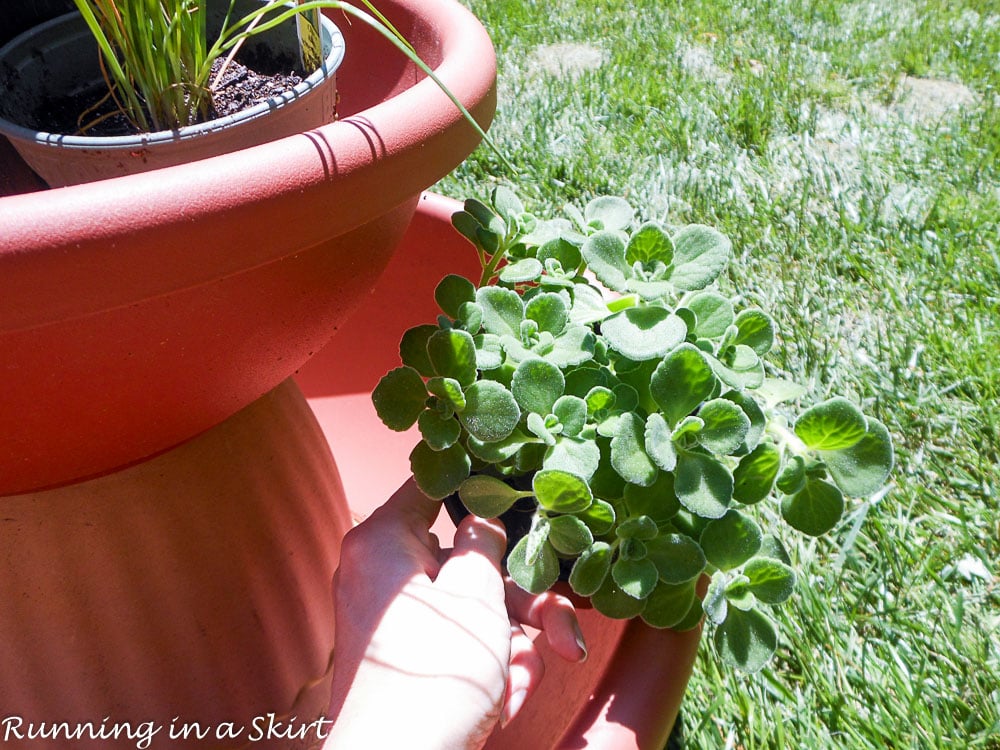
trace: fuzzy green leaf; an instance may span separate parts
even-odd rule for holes
[[[591,596],[601,588],[607,578],[611,567],[612,557],[612,549],[606,542],[596,541],[586,550],[580,556],[573,565],[569,579],[570,586],[575,593],[582,596]]]
[[[575,437],[586,427],[587,413],[587,404],[583,399],[576,396],[566,395],[558,398],[552,408],[552,412],[560,421],[563,427],[563,436]]]
[[[693,333],[699,338],[716,339],[722,336],[734,321],[734,309],[730,300],[714,292],[701,292],[685,302],[685,306],[695,314],[696,322]]]
[[[611,463],[615,470],[628,482],[647,487],[655,481],[659,470],[645,451],[645,425],[639,416],[632,412],[621,415],[617,433],[611,442]]]
[[[735,608],[730,610],[724,622],[716,628],[714,635],[714,644],[723,662],[734,668],[750,673],[759,671],[772,657],[777,647],[777,633],[773,624],[763,613],[756,609],[745,612]]]
[[[450,406],[453,412],[459,412],[465,409],[466,405],[465,395],[460,384],[455,380],[451,378],[433,377],[428,380],[426,384],[427,391]]]
[[[448,274],[440,281],[434,291],[434,298],[441,310],[449,317],[453,319],[458,318],[460,309],[463,303],[475,301],[476,289],[472,282],[465,278],[454,274]]]
[[[456,444],[442,451],[435,451],[423,442],[419,442],[410,454],[410,467],[417,485],[422,492],[430,498],[440,500],[455,492],[461,484],[470,474],[471,462],[464,448],[460,445]]]
[[[588,481],[598,469],[600,461],[600,451],[595,442],[591,440],[560,435],[546,452],[542,468],[549,469],[558,469],[578,476]]]
[[[762,361],[753,349],[741,344],[733,347],[731,351],[726,353],[725,361],[720,360],[713,357],[709,359],[713,370],[720,380],[730,387],[738,390],[753,389],[759,388],[764,380],[764,369]]]
[[[660,580],[672,584],[680,584],[694,580],[704,571],[707,561],[704,553],[699,544],[688,536],[681,534],[661,534],[654,539],[647,541],[647,557],[656,567]]]
[[[657,367],[650,381],[650,394],[671,426],[690,414],[706,399],[710,397],[714,390],[717,382],[710,365],[704,354],[691,344],[683,343],[671,351]]]
[[[762,537],[761,529],[753,519],[735,510],[729,510],[725,515],[708,523],[702,533],[699,541],[709,563],[722,570],[730,570],[741,565],[755,555],[761,547]]]
[[[473,382],[465,391],[466,407],[459,415],[462,424],[473,437],[488,442],[502,441],[512,434],[520,418],[520,411],[513,395],[500,383],[488,380]]]
[[[726,595],[726,589],[729,578],[723,571],[716,571],[712,576],[703,601],[704,611],[710,621],[717,625],[725,621],[729,610],[729,604]]]
[[[676,465],[676,452],[673,445],[671,429],[661,414],[653,413],[647,417],[644,436],[644,444],[646,452],[657,466],[665,472],[672,472]]]
[[[423,378],[413,367],[404,366],[392,370],[381,378],[372,393],[372,400],[378,416],[385,425],[395,431],[405,431],[415,424],[420,414],[425,410],[428,394]]]
[[[520,363],[514,373],[511,385],[511,390],[519,406],[526,412],[532,412],[544,416],[551,412],[556,401],[562,394],[565,386],[565,378],[558,367],[542,359],[531,358]]]
[[[696,595],[696,589],[693,582],[674,584],[665,583],[661,581],[647,599],[641,617],[649,625],[656,628],[671,628],[682,622],[690,610]]]
[[[794,494],[785,496],[782,500],[781,511],[783,518],[794,528],[809,536],[819,536],[831,530],[841,518],[844,510],[843,493],[834,485],[821,479],[809,478],[801,489]]]
[[[495,518],[510,509],[522,494],[498,478],[485,475],[472,475],[463,481],[457,491],[464,506],[472,513],[483,518]]]
[[[654,223],[645,223],[631,235],[626,247],[625,254],[626,263],[630,265],[636,264],[647,265],[659,262],[665,269],[673,262],[674,250],[671,239],[660,226]]]
[[[619,588],[628,595],[638,599],[646,599],[655,588],[658,581],[658,576],[656,568],[648,559],[635,560],[620,558],[612,566],[612,577]]]
[[[674,489],[674,477],[670,472],[662,471],[653,484],[644,487],[636,484],[626,484],[623,497],[630,516],[648,516],[658,525],[663,525],[669,522],[681,508]]]
[[[623,591],[615,582],[613,576],[609,575],[605,579],[598,591],[591,595],[591,601],[595,609],[606,616],[615,619],[630,619],[641,614],[646,604],[645,600],[636,598]]]
[[[587,325],[607,319],[611,313],[603,297],[599,291],[590,285],[579,283],[574,285],[572,292],[573,302],[570,315],[573,322],[579,325]]]
[[[516,338],[520,336],[521,323],[524,318],[524,304],[521,296],[512,290],[497,286],[484,286],[477,291],[476,300],[483,311],[483,326],[486,332],[499,336],[512,336]]]
[[[601,332],[610,347],[629,359],[635,362],[661,358],[683,341],[687,333],[685,323],[677,316],[672,314],[664,308],[653,306],[627,308],[602,322]]]
[[[512,263],[507,264],[500,269],[499,278],[503,283],[512,284],[530,282],[534,281],[540,277],[544,269],[542,263],[534,258],[523,258]]]
[[[576,513],[587,509],[593,501],[592,493],[586,481],[580,477],[566,471],[546,469],[535,473],[532,484],[534,493],[540,505],[547,510],[557,513]]]
[[[476,381],[477,372],[475,344],[471,335],[466,331],[454,330],[439,330],[429,337],[427,344],[427,352],[435,374],[456,380],[464,387]]]
[[[743,442],[750,428],[750,419],[736,404],[727,399],[718,398],[707,402],[698,410],[698,417],[705,423],[697,436],[699,443],[715,455],[730,455],[736,451]]]
[[[585,206],[583,216],[588,225],[608,230],[625,230],[631,223],[634,216],[634,210],[624,199],[613,196],[602,196],[592,200]]]
[[[675,490],[680,503],[692,513],[705,518],[720,518],[725,514],[732,499],[733,489],[733,478],[727,469],[717,461],[707,456],[695,453],[683,452],[679,454],[675,477]]]
[[[427,352],[427,342],[432,335],[440,329],[434,325],[422,325],[408,329],[403,335],[399,348],[401,360],[404,365],[414,368],[424,377],[432,377],[435,373]]]
[[[495,464],[504,462],[512,458],[525,446],[538,441],[534,438],[526,435],[516,428],[507,438],[494,442],[485,442],[470,435],[467,446],[470,453],[482,461]]]
[[[740,408],[749,420],[749,428],[743,442],[731,455],[744,455],[754,450],[763,436],[767,422],[767,417],[756,400],[749,391],[742,392],[731,390],[721,396],[725,399],[730,400]]]
[[[796,580],[795,574],[791,567],[777,560],[764,557],[756,557],[747,563],[743,571],[749,582],[750,591],[762,602],[773,605],[780,604],[788,599],[794,591]]]
[[[607,533],[613,528],[616,518],[616,514],[613,506],[606,501],[595,498],[592,505],[587,509],[576,514],[590,529],[594,535],[602,535]]]
[[[772,443],[761,443],[749,454],[743,457],[734,471],[734,499],[746,505],[758,503],[769,495],[773,488],[781,465],[780,451]]]
[[[571,515],[556,516],[550,519],[549,541],[557,552],[572,556],[579,555],[590,547],[594,541],[593,534],[587,525],[578,517]]]
[[[557,336],[564,330],[569,319],[567,304],[561,295],[554,293],[541,293],[531,298],[525,305],[525,319],[537,321],[539,331],[547,331]]]
[[[529,539],[527,535],[517,542],[507,558],[507,568],[511,577],[520,588],[532,594],[540,594],[552,587],[558,579],[559,573],[559,563],[556,553],[547,542],[541,545],[535,558],[532,562],[528,563],[528,551]]]
[[[420,415],[418,419],[418,427],[422,437],[429,447],[437,451],[449,448],[457,442],[461,433],[461,427],[458,421],[452,417],[444,418],[437,411],[425,410]]]
[[[867,421],[861,411],[847,399],[837,397],[814,406],[802,413],[796,422],[794,428],[796,435],[810,448],[823,451],[837,451],[849,448],[857,443],[864,437],[867,430]]]
[[[691,291],[703,289],[716,280],[729,261],[731,254],[731,243],[729,239],[711,227],[700,225],[688,225],[677,232],[673,237],[674,253],[674,266],[669,278],[675,287],[684,291]]]
[[[618,233],[610,231],[600,231],[588,237],[581,248],[581,252],[589,268],[603,285],[612,291],[621,292],[625,291],[628,276],[631,272],[625,260],[625,243]]]
[[[484,371],[493,370],[500,367],[503,363],[503,351],[499,337],[493,334],[479,334],[473,337],[476,349],[476,365],[479,370]]]
[[[837,451],[821,451],[821,455],[834,481],[846,495],[856,497],[863,497],[873,494],[883,487],[892,469],[894,461],[892,441],[889,432],[881,422],[869,417],[867,421],[867,432],[858,442],[848,448]]]
[[[744,345],[749,347],[762,357],[770,351],[774,343],[776,329],[773,320],[763,311],[755,309],[742,310],[736,317],[734,323],[738,332],[732,343]]]

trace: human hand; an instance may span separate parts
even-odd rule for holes
[[[454,550],[442,551],[430,528],[442,504],[424,497],[410,482],[345,537],[334,585],[336,630],[331,718],[335,721],[327,740],[326,748],[403,747],[436,750],[478,748],[485,742],[497,721],[508,722],[541,680],[544,665],[522,624],[542,630],[555,653],[573,662],[587,657],[572,603],[554,593],[530,596],[500,574],[500,563],[506,544],[502,523],[468,516],[456,530]]]

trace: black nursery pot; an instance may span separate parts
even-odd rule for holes
[[[503,558],[504,562],[517,543],[529,533],[536,506],[534,498],[520,498],[508,511],[498,516],[505,526],[507,537],[507,548]],[[445,508],[451,520],[457,526],[470,513],[461,501],[457,491],[443,500]],[[505,480],[512,486],[520,490],[531,489],[531,476],[524,476]],[[567,582],[575,560],[560,558],[560,571],[559,580]]]

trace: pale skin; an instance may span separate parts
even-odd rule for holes
[[[536,597],[525,593],[502,575],[500,564],[506,542],[502,523],[469,517],[457,528],[453,550],[442,550],[431,528],[441,504],[426,498],[409,483],[344,538],[340,567],[334,581],[336,632],[333,690],[330,715],[334,722],[324,748],[406,747],[412,750],[465,750],[482,747],[497,723],[508,723],[540,683],[545,665],[522,626],[541,630],[555,654],[574,662],[587,658],[573,605],[565,598],[549,592]]]

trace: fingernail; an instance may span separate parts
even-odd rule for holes
[[[526,699],[527,692],[524,688],[513,693],[507,702],[500,720],[500,724],[501,728],[505,728],[516,716],[522,707]]]
[[[582,656],[578,661],[581,663],[587,660],[588,656],[588,652],[584,637],[578,621],[574,619],[573,625],[576,643],[582,652]]]

